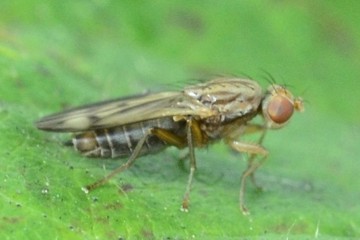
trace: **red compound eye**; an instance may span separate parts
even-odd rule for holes
[[[268,105],[267,111],[269,116],[271,120],[278,124],[280,124],[284,123],[289,120],[293,113],[294,109],[293,103],[291,102],[286,98],[282,96],[273,96]]]

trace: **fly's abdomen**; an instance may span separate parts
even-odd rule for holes
[[[184,135],[185,128],[181,122],[175,122],[170,118],[160,118],[162,119],[157,119],[131,124],[105,129],[99,129],[92,131],[81,133],[77,135],[73,138],[73,144],[76,150],[82,153],[86,156],[93,157],[113,158],[120,157],[127,157],[131,155],[139,141],[143,138],[150,129],[157,128],[165,129],[177,134]],[[150,135],[145,142],[139,154],[143,155],[156,152],[164,149],[167,145],[164,141],[153,135]]]

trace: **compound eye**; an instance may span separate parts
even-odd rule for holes
[[[285,97],[281,96],[275,96],[273,97],[272,97],[268,105],[267,111],[269,116],[271,120],[278,124],[280,124],[284,123],[289,120],[293,113],[294,109],[293,103],[289,101],[289,99]]]

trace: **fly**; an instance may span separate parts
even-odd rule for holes
[[[188,210],[190,198],[190,191],[196,166],[195,149],[206,146],[221,139],[234,150],[249,154],[247,169],[242,173],[239,197],[240,209],[244,214],[248,214],[244,199],[246,180],[250,177],[254,184],[254,171],[264,163],[268,154],[267,150],[261,145],[267,129],[277,129],[283,127],[289,120],[295,111],[303,111],[303,102],[301,98],[294,97],[288,89],[281,85],[271,84],[264,93],[257,81],[238,78],[219,78],[206,82],[186,87],[181,91],[163,92],[140,95],[92,104],[72,109],[45,117],[36,122],[37,128],[47,131],[62,132],[74,132],[75,135],[71,143],[77,151],[88,157],[111,158],[128,157],[127,161],[103,178],[83,188],[86,193],[102,185],[115,175],[129,168],[139,156],[156,153],[169,146],[174,146],[180,149],[187,147],[189,151],[190,171],[181,208],[184,212]],[[261,136],[257,144],[243,142],[240,138],[244,135],[252,132],[261,132]],[[262,116],[263,124],[257,124],[251,120],[258,115]]]

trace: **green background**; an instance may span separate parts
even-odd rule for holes
[[[1,0],[0,8],[0,239],[7,239],[286,239],[345,239],[360,238],[360,192],[359,169],[360,117],[359,104],[360,82],[360,2],[355,0],[343,1],[314,0],[292,1],[281,0],[263,1],[134,1],[93,0],[89,1]],[[198,79],[205,79],[220,75],[250,75],[266,88],[266,71],[280,83],[287,83],[294,95],[301,95],[305,100],[305,112],[294,116],[290,124],[283,129],[269,132],[263,144],[271,152],[268,161],[257,173],[259,183],[265,188],[260,193],[249,183],[246,200],[252,215],[244,217],[238,209],[238,193],[241,173],[246,166],[245,157],[232,153],[222,143],[197,151],[198,169],[193,187],[190,213],[183,213],[179,210],[188,175],[186,165],[182,167],[178,160],[183,153],[171,148],[159,154],[139,159],[133,168],[111,180],[108,184],[87,195],[80,188],[100,178],[120,163],[85,158],[60,144],[70,136],[38,131],[33,124],[36,119],[71,106],[152,90],[177,89]]]

